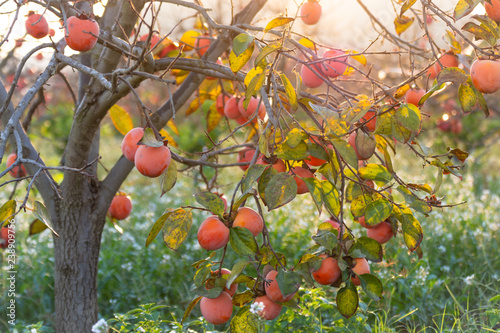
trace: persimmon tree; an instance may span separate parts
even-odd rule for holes
[[[393,1],[394,26],[386,26],[359,0],[359,10],[367,14],[380,38],[394,49],[381,51],[368,41],[365,50],[348,50],[318,42],[297,32],[301,13],[310,12],[321,17],[321,1],[290,4],[288,11],[258,24],[254,22],[257,13],[266,8],[266,0],[250,0],[234,9],[229,0],[220,6],[233,15],[229,25],[218,23],[213,12],[196,0],[130,1],[120,0],[103,3],[88,1],[17,1],[0,44],[3,50],[12,35],[14,25],[27,9],[43,15],[29,15],[28,34],[47,16],[60,20],[63,38],[53,39],[45,31],[24,36],[26,40],[40,38],[38,44],[17,61],[14,75],[0,87],[1,114],[0,156],[11,161],[0,174],[3,189],[18,183],[26,185],[25,195],[1,204],[0,221],[8,221],[25,208],[53,233],[55,264],[55,327],[57,332],[88,332],[98,318],[97,271],[101,236],[110,204],[116,196],[127,199],[119,189],[137,162],[140,173],[158,180],[160,196],[174,187],[178,172],[194,169],[201,173],[206,185],[195,194],[196,203],[186,207],[165,207],[165,213],[153,224],[144,245],[148,246],[160,233],[169,249],[177,251],[187,237],[195,237],[192,214],[200,214],[206,219],[197,233],[201,246],[214,252],[195,263],[193,300],[186,310],[185,319],[200,300],[207,320],[219,325],[230,320],[233,333],[257,331],[256,316],[249,310],[254,299],[262,300],[261,316],[267,319],[276,318],[282,307],[300,303],[299,288],[315,287],[316,283],[337,287],[337,310],[346,317],[356,314],[360,291],[376,301],[383,296],[383,284],[370,270],[369,264],[384,261],[382,244],[399,236],[410,251],[422,256],[420,245],[425,235],[418,218],[431,214],[434,207],[445,207],[436,194],[445,175],[459,176],[468,154],[458,148],[436,153],[417,140],[427,116],[419,107],[445,89],[456,91],[463,114],[482,109],[488,115],[485,94],[498,90],[498,81],[485,78],[492,72],[499,74],[496,44],[500,34],[496,21],[485,15],[468,16],[482,0],[459,0],[451,14],[428,0]],[[48,165],[28,135],[36,118],[33,110],[45,101],[43,92],[54,75],[64,76],[68,93],[75,95],[73,119],[60,165]],[[266,212],[294,203],[298,194],[311,196],[319,215],[324,212],[331,218],[310,232],[315,244],[295,263],[274,250]],[[180,150],[165,128],[179,113],[206,117],[203,129],[212,144],[192,158]],[[118,131],[127,137],[122,146],[124,154],[103,177],[99,173],[101,123],[109,115]],[[397,175],[398,149],[410,149],[422,162],[412,167],[417,174],[422,166],[437,168],[436,183],[414,183]],[[226,202],[215,191],[218,176],[205,177],[203,169],[238,168],[245,170]],[[172,6],[183,6],[192,13],[183,20],[195,20],[195,28],[179,34],[177,25],[166,31],[157,31],[157,23]],[[51,51],[50,61],[24,93],[20,94],[20,81],[27,63],[39,50]],[[160,107],[149,110],[137,88],[147,80],[164,85]],[[138,103],[142,117],[140,129],[117,103],[127,96]],[[443,35],[448,47],[440,49],[431,32],[434,20],[447,26]],[[383,68],[391,62],[401,69],[397,79],[378,75],[373,68]],[[242,258],[230,270],[224,269],[226,252],[233,251]],[[368,237],[354,232],[345,221],[355,220],[369,230]],[[78,73],[77,82],[66,78],[66,67]],[[1,64],[3,74],[14,53],[8,52]],[[209,312],[222,303],[223,318]],[[471,80],[469,69],[474,59],[479,62]],[[241,285],[237,294],[228,294],[234,283]],[[319,19],[307,16],[301,20],[312,25]],[[231,315],[228,299],[240,309]],[[98,5],[105,10],[98,16],[92,10]],[[153,159],[157,164],[152,172],[148,167]],[[224,124],[226,132],[213,134]],[[41,202],[31,191],[36,186]],[[405,36],[412,30],[419,38]],[[68,56],[69,46],[78,52]],[[52,174],[63,173],[58,182]],[[251,201],[256,210],[245,208]],[[131,131],[140,132],[138,136],[127,135]],[[176,43],[174,35],[183,35]]]

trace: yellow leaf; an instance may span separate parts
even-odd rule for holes
[[[285,88],[286,94],[291,107],[294,110],[296,110],[298,106],[298,102],[296,93],[293,86],[289,80],[283,72],[280,76],[281,79]]]
[[[115,104],[109,109],[109,113],[112,121],[115,127],[122,135],[126,135],[132,128],[133,130],[133,124],[132,120],[127,112],[121,107]]]
[[[208,111],[206,118],[207,124],[207,129],[209,133],[217,127],[222,117],[219,113],[216,108],[216,104],[214,103],[210,108]]]
[[[301,38],[299,41],[299,43],[303,46],[312,50],[315,50],[315,46],[314,42],[306,38]]]
[[[163,140],[168,140],[168,144],[171,146],[176,147],[178,147],[177,143],[175,141],[165,129],[162,129],[159,131],[160,135],[165,139]]]
[[[169,120],[167,123],[168,128],[169,128],[177,135],[179,135],[179,131],[173,120]]]
[[[362,54],[358,54],[358,52],[354,50],[346,50],[346,53],[352,55],[349,57],[353,59],[364,66],[366,66],[367,62],[367,61],[366,57]]]
[[[410,88],[409,84],[407,84],[403,86],[398,88],[394,94],[394,98],[398,99],[404,96],[405,96],[406,93]]]
[[[272,29],[276,27],[282,26],[295,20],[294,19],[294,18],[287,17],[283,17],[281,18],[276,18],[270,21],[266,26],[264,30],[265,33]]]
[[[229,61],[231,70],[235,73],[239,71],[248,61],[251,57],[253,53],[255,47],[252,43],[247,49],[238,56],[237,57],[233,50],[231,52],[229,56]]]
[[[250,83],[254,77],[263,73],[263,68],[261,67],[255,67],[257,68],[252,68],[247,74],[245,77],[244,82],[245,86],[249,87]]]
[[[406,16],[402,16],[400,17],[396,17],[396,19],[394,21],[396,31],[398,35],[400,35],[405,31],[413,24],[414,18],[415,17],[410,18]]]

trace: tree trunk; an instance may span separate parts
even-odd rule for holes
[[[60,237],[54,236],[55,274],[55,299],[56,321],[56,333],[90,333],[93,325],[98,321],[97,272],[102,230],[105,222],[105,212],[100,214],[96,213],[97,201],[97,195],[90,198],[71,200],[67,198],[60,203],[58,212],[57,231]]]

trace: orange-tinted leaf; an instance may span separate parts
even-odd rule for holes
[[[396,17],[396,19],[394,21],[396,31],[398,35],[400,35],[405,31],[413,24],[414,18],[415,17],[410,18],[405,16],[400,16],[402,17]]]

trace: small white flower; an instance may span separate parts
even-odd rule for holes
[[[33,333],[37,333],[37,330],[34,328],[32,328],[30,332]]]
[[[465,278],[465,282],[467,285],[471,285],[475,276],[475,274],[473,274]]]
[[[106,333],[108,329],[108,326],[105,320],[104,319],[100,319],[97,323],[92,326],[92,333]]]
[[[250,310],[250,312],[254,314],[258,314],[264,311],[265,306],[264,303],[260,302],[255,302],[251,305]]]

